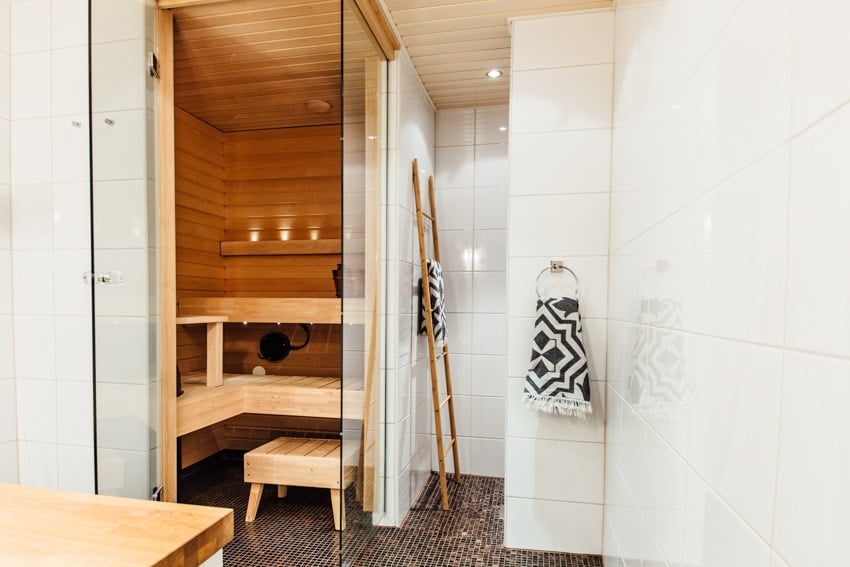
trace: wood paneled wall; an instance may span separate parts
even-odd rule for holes
[[[341,341],[339,325],[312,325],[310,342],[305,348],[292,351],[287,358],[278,362],[270,362],[259,358],[259,342],[267,332],[282,331],[298,346],[304,342],[305,334],[303,329],[294,324],[226,324],[224,338],[224,372],[250,374],[255,366],[263,366],[269,375],[298,375],[340,377],[341,368]],[[204,370],[206,364],[206,330],[204,325],[178,326],[177,345],[178,366],[182,373]]]
[[[341,239],[341,174],[340,127],[335,125],[227,133],[224,140],[225,241]],[[225,295],[249,297],[335,297],[332,271],[341,260],[338,254],[319,255],[265,256],[229,256],[225,258]]]
[[[225,234],[224,151],[224,134],[180,109],[175,107],[176,216],[177,297],[192,295],[201,296],[221,296],[225,290],[225,260],[220,254],[220,243]]]
[[[177,298],[192,296],[272,297],[336,297],[332,272],[341,260],[339,254],[257,255],[221,256],[221,241],[341,239],[341,158],[338,125],[227,133],[223,133],[178,108],[175,112],[177,281]],[[259,341],[264,333],[279,329],[274,324],[226,325],[224,372],[247,373],[261,362],[270,374],[297,374],[338,377],[340,370],[339,326],[315,325],[311,344],[279,363],[264,362],[257,357]],[[203,370],[206,363],[205,330],[203,326],[178,326],[177,333],[178,366],[181,372]],[[303,332],[294,325],[283,325],[283,330],[299,345]]]

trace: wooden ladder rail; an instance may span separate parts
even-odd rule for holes
[[[418,159],[413,159],[413,181],[422,277],[422,284],[426,331],[428,343],[436,442],[437,446],[441,495],[441,508],[448,511],[448,496],[445,466],[445,458],[450,450],[453,452],[453,459],[455,479],[457,483],[461,482],[459,458],[449,356],[448,343],[444,342],[441,353],[436,353],[436,349],[432,315],[432,309],[429,292],[430,288],[427,261],[428,257],[425,239],[425,219],[431,220],[434,259],[440,263],[440,257],[434,183],[433,176],[429,176],[429,190],[430,214],[425,213],[422,208],[418,162]],[[441,410],[445,404],[448,408],[451,438],[448,448],[444,449]],[[437,361],[441,358],[444,364],[446,388],[446,398],[441,401],[439,395]]]

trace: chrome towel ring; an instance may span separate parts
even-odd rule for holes
[[[550,266],[541,270],[537,276],[535,283],[535,291],[538,298],[542,299],[540,292],[539,286],[542,276],[548,272],[553,273],[559,273],[566,271],[570,273],[575,280],[576,286],[575,291],[576,299],[579,294],[579,279],[575,272],[561,262],[556,260],[550,261]]]

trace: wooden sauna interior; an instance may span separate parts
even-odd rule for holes
[[[337,402],[335,418],[313,410],[281,415],[277,408],[263,410],[263,404],[277,394],[254,391],[217,398],[200,398],[214,391],[204,383],[208,370],[208,321],[223,316],[223,389],[235,383],[259,385],[272,376],[300,376],[329,379],[315,384],[339,390],[341,370],[341,303],[336,294],[333,272],[341,262],[342,215],[341,86],[342,77],[340,0],[290,1],[242,0],[210,3],[190,3],[168,11],[173,17],[174,187],[176,268],[177,362],[185,393],[177,399],[176,432],[182,469],[226,449],[250,450],[282,434],[339,435],[341,427]],[[301,323],[310,324],[311,342],[277,363],[259,359],[259,343],[264,334],[282,330],[298,346],[306,339]],[[224,420],[212,416],[210,407],[238,403]],[[252,369],[261,365],[269,377],[252,380]],[[371,39],[348,48],[372,52]],[[188,425],[185,414],[190,406],[199,425]],[[324,113],[312,107],[330,105]]]

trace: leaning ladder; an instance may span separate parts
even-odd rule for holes
[[[448,342],[444,341],[441,353],[437,353],[436,349],[430,298],[425,235],[425,219],[430,220],[433,239],[433,252],[435,261],[440,262],[439,241],[438,236],[433,175],[429,177],[429,190],[430,214],[423,212],[421,200],[418,160],[413,160],[413,178],[422,278],[422,290],[429,357],[436,440],[439,465],[439,477],[441,493],[441,505],[443,510],[448,510],[448,497],[445,466],[445,459],[449,452],[453,451],[453,459],[455,479],[458,484],[461,480],[451,377],[449,358]],[[448,407],[451,440],[444,449],[442,426],[441,411],[444,406]],[[446,397],[440,401],[439,392],[437,361],[443,359],[445,373]]]

